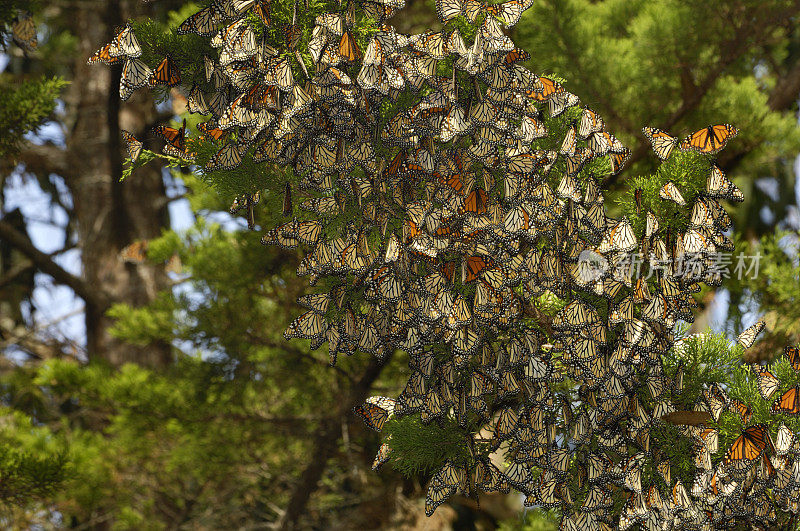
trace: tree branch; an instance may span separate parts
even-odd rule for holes
[[[350,413],[351,409],[364,401],[370,388],[394,353],[390,352],[383,360],[373,357],[358,382],[351,389],[346,399],[337,413],[323,420],[316,432],[310,462],[303,472],[294,488],[288,505],[278,524],[278,528],[287,530],[296,529],[298,525],[298,521],[326,468],[328,460],[335,451],[336,443],[341,435],[340,423],[342,418]]]
[[[0,288],[1,288],[14,281],[16,278],[25,273],[35,265],[29,260],[24,260],[17,264],[16,264],[3,275],[0,279]]]
[[[684,95],[681,106],[659,125],[660,129],[669,130],[688,114],[699,106],[708,91],[712,89],[718,80],[733,63],[738,60],[749,50],[756,46],[764,45],[774,38],[774,24],[782,25],[784,20],[796,15],[799,10],[797,6],[765,20],[757,20],[741,29],[733,38],[720,44],[721,58],[700,83],[695,83],[694,90]],[[788,74],[779,79],[775,89],[769,99],[770,109],[781,110],[790,105],[800,89],[800,66],[795,65]],[[627,164],[631,165],[645,157],[650,149],[649,143],[642,140],[632,152]],[[606,189],[614,186],[622,174],[618,173],[607,177],[603,184]],[[761,32],[753,34],[754,28]],[[688,87],[684,83],[684,91]]]
[[[797,100],[800,95],[800,60],[798,60],[788,71],[783,77],[779,78],[773,90],[768,99],[768,104],[771,110],[785,110],[791,107]]]
[[[31,243],[29,239],[4,220],[0,219],[0,238],[4,239],[30,259],[40,271],[53,277],[56,281],[69,287],[88,304],[94,306],[97,310],[102,312],[110,306],[110,301],[107,295],[100,290],[99,286],[91,286],[82,279],[70,273],[57,264],[49,255],[39,250]]]
[[[14,158],[14,162],[24,164],[26,171],[39,175],[47,175],[52,173],[62,176],[65,180],[69,179],[72,173],[67,163],[66,152],[54,144],[50,143],[46,143],[42,145],[36,145],[28,142]]]

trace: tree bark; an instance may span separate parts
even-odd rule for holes
[[[351,412],[353,408],[363,402],[373,383],[377,379],[386,363],[390,361],[392,355],[391,351],[384,359],[380,360],[373,357],[359,380],[351,389],[346,399],[337,413],[323,420],[318,429],[315,436],[309,465],[305,468],[293,490],[286,510],[279,522],[279,528],[285,530],[298,529],[298,522],[309,500],[325,470],[329,459],[335,451],[337,442],[341,434],[341,420]]]
[[[136,110],[122,113],[118,92],[120,69],[86,64],[86,58],[114,36],[114,28],[124,25],[125,5],[118,1],[84,1],[69,7],[65,22],[78,40],[72,66],[73,81],[65,97],[69,122],[66,143],[66,162],[71,174],[64,177],[73,197],[75,226],[81,245],[84,282],[107,295],[111,302],[124,302],[138,307],[152,301],[158,292],[167,287],[167,278],[162,265],[124,263],[120,257],[121,249],[136,240],[158,237],[168,224],[165,190],[160,168],[154,166],[142,168],[124,183],[120,182],[123,164],[120,130],[121,113],[126,128],[140,136],[156,114],[152,100],[143,89],[123,105]],[[102,359],[115,366],[130,362],[151,366],[164,366],[172,360],[169,344],[152,344],[145,347],[133,346],[111,335],[108,328],[114,323],[106,314],[106,307],[86,299],[87,350],[89,358]]]

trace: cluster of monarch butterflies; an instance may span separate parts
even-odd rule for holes
[[[34,52],[38,46],[38,41],[35,23],[30,13],[23,11],[18,14],[11,26],[13,40],[20,48],[26,52]]]
[[[232,212],[247,208],[250,225],[257,202],[278,198],[285,221],[264,234],[263,243],[307,250],[297,272],[322,288],[297,300],[307,310],[289,325],[284,337],[309,339],[314,350],[327,342],[330,361],[360,351],[381,358],[399,348],[410,355],[410,378],[398,398],[373,397],[356,410],[371,427],[379,431],[392,416],[418,415],[424,423],[452,420],[463,430],[466,450],[462,460],[450,460],[432,477],[425,506],[429,515],[452,494],[518,490],[526,495],[525,505],[560,509],[567,530],[643,524],[651,530],[685,525],[707,528],[737,521],[768,522],[773,514],[749,514],[748,508],[706,500],[670,476],[670,463],[650,444],[651,430],[665,426],[676,412],[662,360],[674,344],[673,328],[678,319],[690,321],[700,283],[720,283],[712,257],[732,245],[723,233],[731,223],[719,200],[741,201],[741,193],[713,163],[704,190],[686,198],[675,183],[665,183],[658,199],[693,206],[687,230],[677,231],[648,211],[646,228],[637,231],[628,219],[607,216],[599,179],[621,170],[631,152],[606,130],[603,119],[551,77],[536,75],[520,64],[531,58],[502,31],[518,22],[531,0],[485,4],[476,0],[437,0],[443,31],[405,36],[386,23],[404,4],[402,0],[355,0],[329,5],[330,12],[287,16],[264,0],[214,0],[175,30],[209,38],[212,50],[193,80],[167,55],[153,71],[139,59],[142,51],[130,25],[91,58],[89,62],[124,62],[120,93],[123,99],[145,85],[178,85],[187,92],[188,111],[211,117],[198,126],[199,136],[187,139],[187,129],[159,126],[155,132],[166,141],[165,154],[198,164],[208,173],[237,169],[243,162],[292,168],[292,179],[270,186],[262,198],[247,193],[234,203]],[[675,146],[700,160],[711,159],[738,131],[725,124],[700,130],[681,142],[659,129],[644,130],[661,159],[669,158]],[[660,266],[650,279],[636,278],[623,264],[635,253]],[[757,426],[747,427],[737,447],[766,449],[767,431]],[[759,461],[746,470],[760,470],[768,461],[730,454],[723,483],[738,474],[737,463]],[[540,302],[554,297],[567,302],[552,319],[543,313]],[[194,142],[212,144],[215,154],[198,163]],[[375,468],[392,458],[391,440],[378,450]],[[131,160],[139,156],[143,145],[126,133]],[[454,27],[456,20],[473,27],[468,40]],[[711,440],[711,434],[688,430],[685,436]],[[753,482],[728,497],[731,501],[761,482]],[[627,499],[619,522],[612,506]],[[714,416],[718,400],[698,413]],[[692,259],[691,270],[677,267],[682,259]],[[658,467],[660,480],[642,474]]]

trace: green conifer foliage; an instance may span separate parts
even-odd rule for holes
[[[55,108],[55,101],[65,84],[60,78],[23,79],[6,71],[0,77],[0,129],[3,133],[0,137],[0,157],[9,157],[15,153],[24,134],[34,130],[50,116]],[[36,49],[37,43],[36,33],[37,29],[36,23],[30,11],[38,7],[38,2],[16,1],[5,1],[0,6],[0,33],[7,44],[9,52],[33,53]]]
[[[25,509],[30,509],[44,498],[53,494],[70,475],[68,455],[61,442],[49,438],[49,431],[13,409],[18,403],[5,402],[0,413],[2,424],[0,431],[0,503],[4,504],[0,519],[6,527]],[[24,135],[36,129],[51,115],[55,107],[55,100],[65,83],[60,79],[23,79],[19,76],[5,72],[0,75],[0,158],[11,161]],[[7,43],[5,53],[32,53],[36,47],[36,26],[29,10],[38,7],[36,2],[8,1],[0,3],[0,37]],[[0,268],[4,273],[15,266],[8,246],[3,241],[0,245]],[[6,303],[20,302],[10,295]],[[21,402],[25,397],[15,397]],[[0,318],[9,318],[1,313]]]
[[[631,152],[556,77],[535,74],[519,64],[530,57],[505,34],[531,4],[512,0],[498,4],[452,1],[436,2],[444,30],[405,36],[386,24],[403,2],[320,3],[216,2],[165,32],[147,22],[126,27],[105,51],[123,63],[122,99],[143,85],[180,85],[188,93],[189,110],[212,119],[156,130],[168,142],[164,157],[172,163],[194,164],[203,177],[226,191],[238,188],[245,194],[236,206],[265,209],[272,226],[261,242],[307,251],[296,272],[317,288],[297,300],[307,310],[290,324],[283,336],[310,340],[312,349],[327,343],[330,361],[359,352],[382,359],[399,349],[409,354],[409,381],[397,398],[372,397],[356,410],[372,429],[388,433],[375,465],[391,460],[403,472],[431,471],[425,510],[430,515],[456,492],[471,496],[513,489],[525,494],[525,505],[559,510],[566,529],[649,526],[773,525],[797,510],[797,426],[778,427],[777,411],[754,392],[756,375],[735,363],[742,351],[718,338],[675,340],[677,319],[691,321],[700,284],[720,285],[713,258],[734,248],[724,233],[731,222],[720,201],[741,201],[742,194],[715,164],[716,156],[740,131],[720,123],[681,138],[661,132],[670,152],[655,144],[662,164],[646,176],[631,178],[632,196],[621,202],[620,216],[610,217],[600,187],[603,178],[620,173]],[[642,275],[633,266],[638,258],[656,270]],[[171,401],[169,396],[140,405],[147,410]],[[745,349],[755,340],[753,329],[739,339]]]

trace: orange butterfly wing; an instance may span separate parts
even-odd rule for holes
[[[350,62],[356,61],[361,55],[361,53],[354,39],[349,31],[343,33],[339,43],[338,52],[344,59]]]
[[[486,204],[487,206],[488,196],[483,189],[478,188],[470,193],[464,201],[464,211],[479,215],[487,212]]]
[[[470,282],[478,278],[478,277],[483,271],[492,267],[491,261],[489,259],[479,256],[470,256],[466,262],[466,273],[465,282]]]
[[[786,357],[794,370],[800,371],[800,348],[787,346],[784,351]]]
[[[707,127],[692,134],[682,141],[681,148],[685,150],[691,149],[703,153],[710,154],[715,153],[723,149],[729,140],[737,135],[739,131],[737,128],[728,124],[722,124]]]
[[[541,90],[530,90],[525,92],[530,97],[538,101],[544,101],[554,94],[564,91],[563,87],[549,78],[545,77],[539,77],[538,81],[544,86]]]
[[[88,59],[87,64],[93,64],[99,62],[109,65],[114,64],[120,62],[123,58],[123,56],[112,57],[109,53],[109,51],[112,45],[113,44],[109,43],[96,52]]]
[[[730,404],[736,411],[739,414],[742,421],[745,425],[749,422],[752,416],[752,412],[750,407],[742,402],[738,400],[731,400]]]
[[[771,409],[773,413],[782,413],[794,416],[800,415],[800,387],[795,387],[791,388],[787,391],[774,402]]]
[[[150,86],[154,86],[158,84],[163,84],[171,87],[179,84],[181,80],[180,72],[168,54],[156,68],[150,78],[149,82]]]

